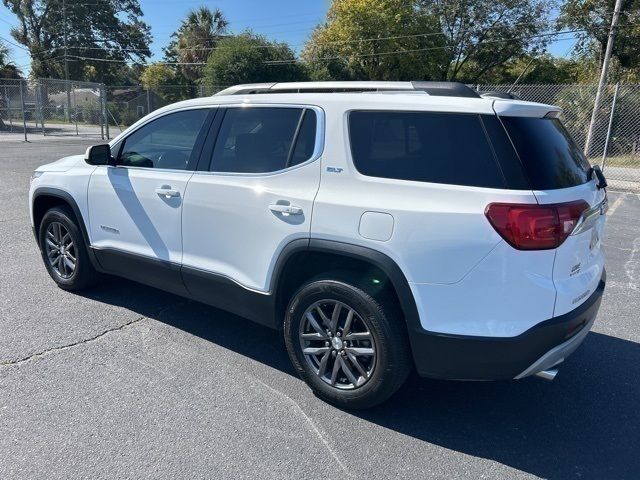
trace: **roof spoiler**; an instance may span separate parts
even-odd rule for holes
[[[516,94],[510,92],[498,91],[482,91],[478,92],[481,97],[486,98],[511,99],[516,100],[521,100],[521,98]]]

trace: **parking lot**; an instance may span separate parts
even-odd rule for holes
[[[59,138],[26,143],[18,141],[0,141],[0,402],[0,478],[363,478],[590,478],[599,479],[638,478],[640,460],[640,194],[610,192],[606,247],[608,282],[598,320],[583,346],[564,364],[553,383],[534,378],[508,382],[445,382],[412,378],[387,404],[365,412],[342,411],[318,400],[292,370],[280,335],[243,319],[176,296],[116,278],[80,295],[59,290],[45,272],[30,228],[27,204],[29,177],[35,167],[68,154],[83,152],[90,140]]]

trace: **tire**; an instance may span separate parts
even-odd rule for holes
[[[340,407],[355,409],[369,408],[385,401],[402,386],[412,369],[410,351],[403,319],[394,313],[393,306],[382,300],[377,300],[360,288],[344,281],[331,279],[312,280],[300,288],[289,303],[284,322],[284,337],[289,356],[297,372],[319,398]],[[347,328],[348,316],[352,315],[351,326]],[[345,364],[351,372],[351,377],[346,373]],[[336,305],[340,305],[338,313],[334,316]],[[356,368],[353,358],[358,362],[361,368]],[[309,312],[316,325],[308,317]]]
[[[46,212],[40,224],[38,235],[39,243],[43,261],[51,278],[55,281],[60,288],[71,291],[85,289],[97,283],[102,276],[95,270],[88,256],[86,244],[72,212],[68,207],[60,206],[52,208]],[[61,252],[61,245],[65,251]]]

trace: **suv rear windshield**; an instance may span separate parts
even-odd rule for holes
[[[558,119],[546,118],[514,117],[500,117],[516,149],[533,190],[546,190],[572,187],[586,183],[589,179],[590,165],[565,128]]]
[[[355,167],[363,175],[395,179],[492,188],[505,188],[505,180],[498,164],[481,119],[481,115],[475,114],[441,113],[437,112],[354,111],[349,114],[349,131],[352,155]]]

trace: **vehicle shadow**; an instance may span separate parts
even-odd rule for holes
[[[435,381],[413,378],[387,403],[372,410],[355,413],[359,417],[412,437],[473,456],[490,459],[543,478],[591,478],[595,479],[640,478],[640,344],[597,333],[591,332],[579,350],[562,365],[556,379],[552,383],[535,378],[503,382],[455,382]]]
[[[469,455],[490,459],[543,478],[592,478],[597,479],[640,478],[640,344],[591,331],[583,345],[561,368],[556,380],[548,382],[535,378],[503,382],[451,382],[420,379],[414,375],[398,393],[383,405],[366,411],[350,411],[346,413],[414,438]],[[124,280],[113,280],[108,287],[89,291],[83,294],[98,301],[122,306],[222,346],[291,375],[296,375],[290,364],[279,333],[216,309]]]
[[[97,288],[86,290],[78,293],[95,301],[123,307],[151,319],[156,320],[246,356],[291,375],[296,375],[289,361],[281,333],[219,309],[128,280],[108,276],[104,283]]]

